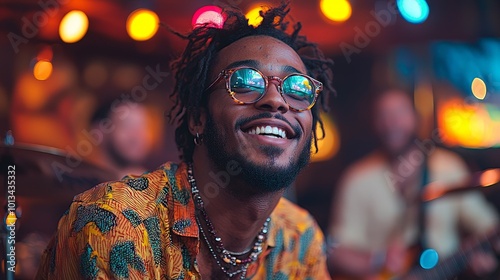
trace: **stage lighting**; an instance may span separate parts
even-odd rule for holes
[[[343,22],[349,19],[352,13],[352,8],[350,3],[346,0],[321,0],[320,4],[320,8],[323,14],[330,20],[337,22]]]
[[[217,6],[204,6],[197,10],[194,14],[192,18],[192,25],[194,29],[198,26],[206,25],[217,28],[222,28],[224,23],[225,18],[222,13],[222,9]]]
[[[61,21],[59,27],[59,33],[60,37],[64,42],[69,43],[73,43],[78,41],[83,38],[87,31],[89,23],[87,15],[83,12],[78,10],[73,10],[66,14]]]
[[[473,79],[471,86],[471,90],[473,94],[477,99],[482,100],[484,99],[487,93],[487,88],[485,83],[481,78],[477,78],[477,77]]]
[[[153,37],[156,33],[158,29],[159,25],[159,19],[156,13],[150,10],[146,9],[137,9],[131,13],[127,19],[126,26],[127,32],[131,38],[137,41],[145,41]]]
[[[428,3],[424,0],[397,0],[397,6],[403,18],[409,22],[416,24],[424,22],[428,18],[429,12],[429,8]]]

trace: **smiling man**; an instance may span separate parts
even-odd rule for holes
[[[129,176],[118,182],[104,183],[76,197],[67,214],[62,218],[56,235],[46,251],[38,277],[44,279],[100,279],[105,278],[158,279],[328,279],[323,236],[315,221],[307,212],[283,198],[282,194],[309,160],[311,143],[316,143],[316,133],[313,129],[319,122],[319,105],[325,106],[331,87],[332,65],[314,45],[298,34],[301,25],[296,26],[290,35],[283,20],[288,12],[287,5],[269,9],[259,27],[250,26],[242,13],[228,10],[226,24],[220,29],[207,26],[198,27],[186,37],[188,44],[181,58],[174,63],[176,83],[172,96],[176,102],[172,114],[178,125],[175,138],[184,160],[180,164],[166,163],[157,170],[140,176]]]

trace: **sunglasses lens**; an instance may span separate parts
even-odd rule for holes
[[[292,75],[283,80],[283,93],[285,98],[289,105],[299,110],[308,108],[315,100],[315,92],[313,82],[308,78],[304,76],[300,75]]]
[[[258,72],[252,69],[246,68],[242,68],[244,69],[239,69],[232,73],[229,81],[230,91],[233,92],[235,98],[243,102],[252,102],[258,99],[265,93],[266,85],[264,77]]]

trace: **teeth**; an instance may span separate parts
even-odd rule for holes
[[[276,135],[280,135],[279,132],[278,128],[277,127],[273,127],[272,132],[272,133]],[[267,128],[266,129],[267,131]]]
[[[265,136],[276,138],[281,138],[285,139],[286,137],[286,133],[283,129],[276,127],[267,126],[263,126],[261,127],[257,127],[250,130],[246,133],[251,134],[260,135],[265,134]]]

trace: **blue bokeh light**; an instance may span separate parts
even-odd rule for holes
[[[434,268],[437,264],[439,259],[439,256],[436,250],[432,249],[428,249],[424,250],[420,257],[419,263],[420,261],[420,266],[425,269],[430,269]]]
[[[428,18],[429,12],[429,7],[428,3],[424,0],[397,0],[397,6],[403,18],[409,22],[416,24],[424,22]]]

